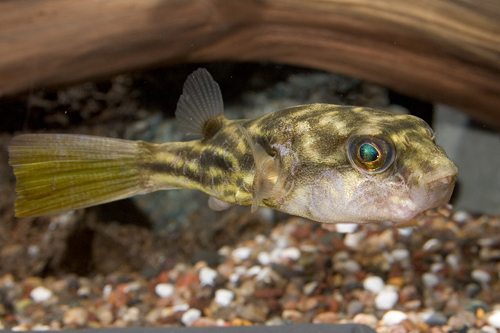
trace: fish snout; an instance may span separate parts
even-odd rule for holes
[[[428,173],[424,175],[423,180],[426,186],[431,189],[449,186],[453,186],[456,181],[457,177],[458,171],[455,165],[451,164],[445,168],[442,168],[437,172]]]

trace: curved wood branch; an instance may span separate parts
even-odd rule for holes
[[[330,0],[116,0],[112,1],[98,0],[77,1],[57,0],[10,0],[0,2],[0,96],[26,91],[31,87],[49,86],[78,81],[138,68],[172,63],[224,60],[251,61],[269,61],[314,67],[356,76],[376,82],[402,93],[432,101],[444,102],[467,111],[477,118],[500,127],[500,2],[485,0]]]

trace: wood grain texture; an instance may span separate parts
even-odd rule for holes
[[[224,60],[249,61],[268,61],[313,67],[356,76],[379,83],[404,94],[432,101],[439,101],[461,108],[481,120],[500,127],[500,1],[492,0],[214,0],[93,0],[80,1],[59,0],[5,0],[0,3],[0,97],[33,89],[91,79],[129,70],[176,63]]]

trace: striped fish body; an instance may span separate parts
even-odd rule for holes
[[[194,72],[187,80],[176,113],[180,129],[189,134],[198,134],[203,137],[197,140],[159,144],[77,135],[47,134],[28,134],[15,137],[9,146],[10,160],[17,178],[16,216],[39,216],[85,207],[158,190],[186,188],[200,190],[210,195],[209,206],[220,211],[232,205],[252,205],[252,211],[264,206],[323,222],[369,222],[386,220],[403,223],[425,210],[446,203],[451,195],[457,171],[442,149],[434,143],[434,134],[426,123],[414,116],[398,115],[367,108],[321,104],[303,105],[280,110],[252,120],[227,120],[223,114],[222,97],[218,86],[207,71],[201,69]]]

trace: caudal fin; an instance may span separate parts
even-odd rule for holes
[[[147,181],[137,162],[143,151],[144,143],[124,140],[81,135],[45,134],[27,134],[17,136],[13,138],[8,148],[10,158],[9,162],[13,167],[17,179],[16,190],[18,194],[15,204],[16,216],[20,217],[48,215],[117,200],[148,192],[145,185]]]

